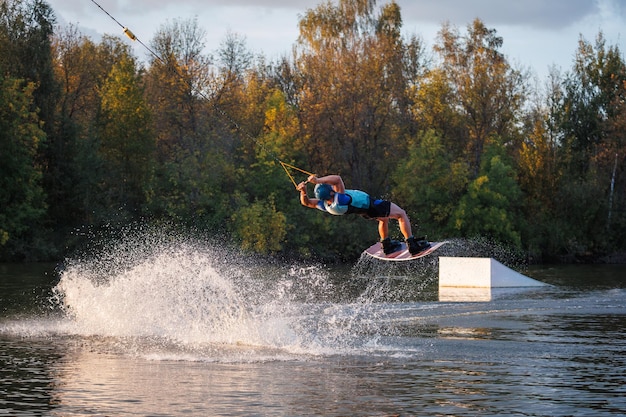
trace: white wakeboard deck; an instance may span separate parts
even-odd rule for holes
[[[414,255],[411,255],[405,242],[401,242],[401,249],[395,252],[386,255],[383,250],[382,245],[379,241],[364,251],[363,253],[375,258],[386,261],[407,261],[421,258],[432,253],[440,247],[449,242],[445,241],[440,242],[430,242],[431,246],[425,250]]]

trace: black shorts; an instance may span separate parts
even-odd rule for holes
[[[353,212],[367,219],[381,218],[388,217],[390,213],[391,207],[391,202],[386,200],[376,199],[378,200],[370,199],[370,204],[368,208],[355,211]]]

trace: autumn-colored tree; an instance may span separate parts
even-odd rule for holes
[[[202,97],[210,88],[210,69],[211,57],[203,53],[206,32],[198,26],[197,20],[181,20],[177,19],[160,27],[151,42],[152,48],[156,55],[151,57],[146,83],[147,95],[153,112],[160,160],[165,163],[168,154],[175,146],[188,148],[200,145],[200,139],[206,132],[203,120],[206,106]]]
[[[439,66],[428,70],[418,84],[410,87],[409,93],[413,101],[411,108],[411,113],[417,124],[421,129],[435,132],[439,135],[443,145],[451,156],[459,157],[463,154],[461,144],[467,140],[468,135],[463,116],[458,112],[457,97],[453,86],[449,81],[444,71]]]
[[[488,29],[480,19],[475,19],[467,28],[467,32],[464,36],[454,27],[449,24],[444,24],[438,35],[438,40],[434,48],[441,60],[441,67],[444,79],[450,89],[439,87],[445,94],[443,104],[429,111],[458,112],[464,131],[460,134],[456,129],[452,132],[458,136],[446,140],[452,151],[463,156],[469,165],[473,176],[477,176],[481,165],[485,147],[490,137],[496,137],[505,142],[510,149],[517,149],[521,141],[515,127],[520,120],[522,107],[526,99],[526,75],[512,67],[500,50],[504,40],[497,35],[496,29]],[[442,74],[436,71],[432,73],[435,78],[428,84],[436,86],[440,84]],[[429,112],[424,107],[421,112]]]
[[[417,221],[432,229],[430,233],[466,236],[488,236],[520,246],[521,242],[521,228],[519,212],[507,213],[511,208],[518,207],[521,194],[517,186],[512,158],[521,144],[523,136],[518,125],[524,118],[523,105],[526,100],[526,79],[522,72],[512,68],[500,50],[503,40],[496,33],[495,29],[488,29],[478,18],[468,26],[465,36],[449,24],[442,25],[434,50],[440,58],[409,91],[413,100],[411,111],[423,133],[418,135],[407,156],[399,166],[398,174],[408,179],[397,178],[395,191],[420,209]],[[410,198],[411,189],[416,197]],[[492,154],[496,148],[501,153]]]
[[[290,55],[271,63],[247,50],[244,37],[229,31],[216,51],[206,52],[205,32],[195,19],[169,21],[155,33],[145,71],[125,38],[106,35],[94,42],[71,25],[55,34],[53,10],[42,0],[0,0],[0,259],[14,260],[57,257],[79,244],[81,233],[69,233],[80,228],[137,220],[139,216],[191,226],[201,234],[226,238],[249,250],[265,254],[286,253],[352,261],[377,235],[375,224],[354,216],[339,218],[303,208],[281,161],[319,174],[340,173],[349,188],[361,188],[376,197],[390,198],[410,214],[414,231],[434,239],[481,235],[519,246],[536,259],[596,259],[601,255],[624,251],[626,240],[626,68],[621,50],[607,44],[601,32],[593,43],[580,38],[571,69],[562,75],[553,69],[543,91],[532,87],[525,72],[512,67],[501,50],[505,40],[478,18],[461,31],[444,23],[429,58],[419,37],[403,34],[401,9],[394,0],[378,6],[375,0],[326,0],[303,14],[299,23],[300,35]],[[307,174],[291,169],[299,183]]]
[[[58,104],[58,112],[61,119],[60,123],[72,123],[75,129],[80,129],[79,137],[84,138],[88,135],[87,131],[93,123],[94,114],[99,106],[98,87],[106,77],[110,70],[109,59],[102,55],[103,50],[90,39],[79,32],[77,27],[71,25],[55,35],[52,45],[55,75],[61,86],[61,98]]]
[[[225,124],[215,113],[209,98],[215,92],[215,77],[211,69],[212,57],[204,53],[206,32],[198,26],[197,19],[189,20],[175,20],[160,27],[151,43],[156,56],[152,57],[146,78],[146,95],[152,111],[157,144],[158,165],[155,193],[160,197],[154,200],[151,209],[155,215],[202,227],[218,227],[229,214],[228,197],[221,190],[232,187],[235,169],[229,159],[230,142]]]
[[[271,94],[271,87],[269,78],[263,71],[262,62],[255,63],[252,53],[248,51],[245,40],[242,36],[229,32],[217,52],[218,59],[212,101],[213,108],[217,118],[229,132],[225,138],[231,143],[224,143],[232,152],[235,164],[245,169],[255,163],[258,142],[258,138],[263,132],[265,114],[265,102]],[[249,189],[248,172],[241,179],[245,188]]]
[[[144,99],[141,77],[137,62],[130,56],[124,56],[113,67],[101,90],[101,113],[99,119],[100,152],[104,160],[104,182],[102,191],[106,197],[107,206],[113,208],[123,208],[134,216],[140,215],[146,204],[152,197],[155,144],[150,122],[150,113]]]
[[[284,102],[284,96],[273,88],[271,77],[267,73],[262,60],[255,62],[252,55],[246,48],[245,39],[230,32],[218,51],[219,56],[217,77],[218,81],[215,97],[215,106],[218,114],[228,122],[232,135],[233,162],[236,168],[239,194],[230,200],[233,212],[231,229],[245,249],[253,249],[263,253],[279,251],[282,247],[289,228],[284,210],[291,205],[284,191],[289,189],[290,185],[279,163],[279,156],[286,157],[294,152],[291,141],[294,137],[293,113]]]
[[[527,220],[522,230],[522,237],[530,256],[540,260],[541,254],[559,252],[566,244],[564,230],[568,228],[561,220],[559,213],[559,203],[557,197],[564,177],[563,168],[559,158],[560,134],[557,124],[555,109],[560,105],[562,94],[560,73],[553,67],[546,84],[547,94],[534,102],[526,116],[524,129],[525,137],[517,155],[518,177],[517,181],[523,194],[524,213]]]
[[[57,162],[50,167],[55,174],[49,176],[50,182],[56,185],[48,188],[51,205],[49,213],[57,225],[64,225],[57,228],[63,239],[67,239],[67,230],[71,230],[85,223],[97,222],[95,203],[98,166],[95,156],[97,151],[94,141],[94,126],[96,115],[100,107],[98,92],[98,88],[108,71],[104,66],[96,44],[86,37],[80,34],[75,26],[70,26],[54,36],[52,44],[53,61],[55,76],[60,88],[54,127],[54,135],[57,139],[49,152]]]
[[[395,166],[393,157],[406,149],[400,120],[407,120],[402,113],[407,111],[406,82],[408,68],[416,68],[406,63],[413,57],[408,51],[420,50],[415,46],[406,44],[400,35],[402,24],[399,6],[394,2],[384,5],[377,14],[375,8],[376,2],[371,0],[340,0],[337,5],[327,2],[307,11],[299,23],[300,32],[295,63],[301,78],[301,89],[298,101],[302,128],[301,133],[309,151],[307,165],[316,169],[320,174],[332,172],[342,173],[352,188],[365,188],[376,195],[388,191],[388,175]]]
[[[242,248],[264,254],[281,251],[282,247],[282,242],[287,233],[286,216],[276,208],[273,198],[269,198],[269,201],[256,201],[251,204],[246,204],[231,216],[234,223],[234,229],[236,237],[240,239]]]

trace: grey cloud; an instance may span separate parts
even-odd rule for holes
[[[177,1],[167,0],[136,0],[128,3],[126,9],[131,7],[135,10],[139,8],[157,8],[175,4],[197,7],[201,7],[207,9],[219,7],[254,7],[266,9],[283,9],[300,10],[305,11],[306,9],[313,8],[327,0],[181,0]],[[119,0],[114,3],[121,3]]]
[[[72,10],[75,14],[80,15],[84,15],[88,13],[93,10],[94,5],[93,3],[81,0],[48,0],[47,2],[55,12],[62,10]]]
[[[577,23],[587,16],[600,13],[602,7],[609,7],[612,13],[623,15],[624,9],[619,0],[395,0],[401,7],[404,21],[432,23],[438,24],[448,21],[456,25],[464,26],[476,18],[480,18],[489,26],[507,25],[556,30]],[[187,6],[199,9],[209,10],[222,7],[253,7],[270,10],[275,9],[292,10],[297,13],[303,13],[308,9],[313,8],[328,0],[95,0],[106,10],[116,14],[132,14],[145,13],[175,4],[183,8]],[[88,12],[88,9],[96,7],[93,3],[85,0],[49,0],[53,4],[63,5],[64,8],[73,7],[75,11]],[[377,6],[381,6],[392,0],[377,0]]]
[[[403,19],[423,22],[438,23],[448,21],[456,25],[466,25],[476,18],[480,18],[488,25],[517,25],[546,29],[557,29],[568,26],[579,21],[586,16],[599,11],[597,1],[587,0],[484,0],[398,0],[397,3],[401,6]]]
[[[454,24],[463,25],[470,23],[474,18],[479,18],[489,25],[518,25],[544,29],[558,29],[576,23],[588,15],[598,13],[600,3],[612,3],[614,8],[619,8],[619,1],[611,0],[420,0],[395,0],[401,7],[404,20],[437,23],[448,21]],[[179,0],[177,4],[209,9],[213,7],[255,7],[265,9],[281,8],[303,12],[328,0]],[[104,4],[108,4],[114,10],[123,10],[135,12],[139,9],[153,9],[173,4],[172,0],[136,0],[132,1],[116,0],[101,0]],[[379,0],[376,5],[381,6],[391,0]]]

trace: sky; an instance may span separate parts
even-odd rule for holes
[[[608,46],[618,45],[623,57],[626,51],[626,0],[395,0],[401,9],[404,35],[418,35],[430,50],[436,41],[437,33],[444,22],[449,22],[463,32],[475,18],[480,18],[488,28],[496,30],[503,39],[502,51],[514,66],[530,70],[539,80],[546,79],[551,67],[556,67],[563,72],[571,70],[580,36],[592,44],[601,30]],[[206,53],[215,53],[230,32],[244,39],[249,50],[272,60],[290,54],[299,34],[298,23],[307,10],[312,9],[328,0],[47,0],[54,11],[59,25],[64,26],[70,23],[78,26],[81,32],[95,40],[104,33],[122,35],[121,29],[98,5],[124,26],[128,27],[147,46],[156,31],[176,19],[197,19],[198,24],[206,33]],[[149,53],[135,42],[135,53],[141,58]],[[377,0],[377,9],[392,0]]]

